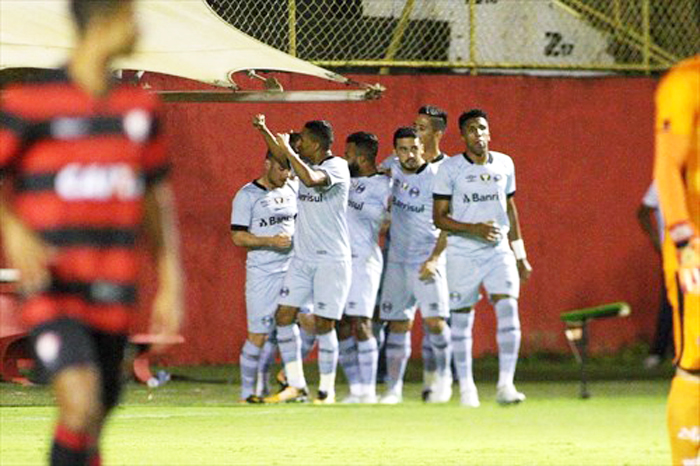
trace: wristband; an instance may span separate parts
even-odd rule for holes
[[[526,254],[523,240],[522,239],[513,240],[510,244],[515,256],[516,260],[521,260],[527,258]]]

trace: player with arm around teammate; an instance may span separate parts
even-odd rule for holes
[[[420,309],[427,324],[437,367],[436,381],[433,385],[430,402],[447,402],[451,395],[452,378],[450,368],[451,357],[450,330],[445,321],[449,314],[449,301],[445,269],[445,256],[446,236],[432,223],[432,195],[434,179],[437,173],[437,166],[426,162],[422,157],[423,147],[414,128],[402,127],[394,133],[394,146],[400,162],[400,168],[392,170],[392,197],[391,201],[392,217],[390,229],[391,239],[385,273],[382,285],[380,310],[382,320],[389,322],[389,331],[386,342],[387,351],[388,389],[379,402],[386,404],[396,404],[402,401],[403,376],[411,353],[410,333],[417,305]]]
[[[374,134],[363,132],[356,132],[347,137],[344,157],[347,161],[351,175],[351,181],[347,216],[352,255],[352,279],[350,291],[343,318],[338,327],[340,353],[339,358],[350,387],[350,395],[345,399],[344,403],[376,403],[376,380],[378,364],[378,346],[372,330],[372,320],[382,273],[383,260],[378,241],[380,230],[388,214],[388,202],[390,191],[390,178],[378,173],[375,161],[378,149],[378,140]]]
[[[51,382],[58,408],[57,424],[50,453],[50,464],[55,466],[100,465],[99,440],[109,412],[118,404],[124,352],[136,302],[138,261],[135,243],[142,227],[151,239],[159,282],[151,319],[151,331],[157,343],[153,350],[160,350],[178,334],[183,312],[182,281],[174,210],[170,189],[165,177],[169,169],[162,137],[158,130],[157,99],[142,90],[109,82],[109,64],[117,57],[130,53],[137,38],[132,1],[106,1],[72,0],[71,11],[79,34],[67,66],[40,82],[7,87],[4,92],[0,118],[0,171],[7,170],[15,180],[0,198],[0,225],[7,262],[19,270],[23,320],[31,327],[32,343],[40,377]]]
[[[333,403],[335,399],[335,380],[338,357],[338,342],[335,324],[342,316],[350,288],[351,272],[351,258],[349,237],[346,217],[350,179],[347,161],[332,155],[333,131],[328,121],[314,120],[306,123],[301,132],[300,153],[296,153],[289,145],[289,134],[277,134],[272,152],[279,161],[288,160],[300,182],[297,200],[298,212],[293,250],[293,257],[285,278],[276,315],[278,341],[288,385],[283,391],[264,400],[273,403],[304,400],[308,396],[301,357],[301,339],[296,320],[300,307],[312,301],[316,337],[318,342],[320,378],[319,393],[315,403]]]
[[[234,244],[247,249],[246,270],[246,310],[248,334],[240,355],[241,385],[241,401],[251,403],[262,403],[261,394],[255,394],[256,387],[265,385],[265,381],[258,381],[257,377],[264,377],[267,371],[259,369],[263,355],[263,348],[274,327],[274,316],[283,282],[291,257],[291,248],[296,212],[296,183],[289,181],[290,165],[276,161],[268,151],[262,176],[242,187],[236,194],[233,201],[231,219],[231,237]]]
[[[484,286],[495,309],[498,323],[497,338],[499,349],[499,376],[497,388],[497,401],[502,404],[520,403],[526,397],[516,390],[513,382],[521,338],[518,305],[520,279],[527,280],[532,272],[526,257],[514,197],[516,188],[514,165],[511,158],[504,154],[489,150],[490,134],[488,119],[485,112],[475,109],[461,114],[458,125],[467,149],[464,153],[453,156],[441,165],[434,187],[434,219],[437,226],[449,233],[447,252],[447,274],[449,283],[453,350],[460,387],[462,406],[479,407],[479,400],[472,373],[472,331],[475,305],[480,299],[480,285]]]

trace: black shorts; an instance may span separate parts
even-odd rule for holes
[[[48,383],[60,372],[69,367],[84,365],[89,365],[97,368],[100,374],[102,391],[101,398],[103,406],[107,409],[114,407],[118,403],[122,382],[122,365],[127,338],[124,334],[111,334],[94,329],[77,320],[68,318],[60,318],[42,324],[34,328],[31,333],[32,348],[36,362],[37,378],[40,382]]]

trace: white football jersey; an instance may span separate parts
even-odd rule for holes
[[[433,185],[438,169],[438,164],[426,164],[415,173],[411,174],[405,173],[397,164],[396,169],[392,170],[392,189],[389,261],[401,263],[421,263],[428,259],[434,248],[440,233],[433,223]]]
[[[347,219],[350,236],[351,248],[353,258],[365,258],[371,256],[381,261],[381,252],[378,242],[379,230],[388,213],[388,204],[391,186],[391,179],[387,176],[378,173],[370,176],[357,177],[351,178],[348,206]]]
[[[289,182],[280,188],[268,190],[255,180],[243,186],[236,194],[232,202],[231,223],[231,230],[242,230],[258,236],[273,236],[285,233],[292,236],[295,230],[295,219],[297,212],[297,182]],[[286,270],[291,256],[291,250],[283,251],[267,248],[260,248],[248,250],[246,264],[248,269],[257,269],[264,272],[278,272]]]
[[[449,234],[448,245],[450,252],[469,255],[484,250],[509,249],[507,238],[510,227],[507,211],[507,198],[515,194],[516,188],[514,164],[510,156],[490,150],[489,160],[483,165],[475,164],[462,153],[446,159],[440,167],[433,191],[436,198],[450,199],[450,215],[455,221],[466,223],[485,223],[492,220],[501,228],[502,240],[495,244],[464,234]]]
[[[323,160],[320,164],[310,166],[315,170],[325,171],[329,178],[329,186],[309,187],[300,182],[297,203],[299,212],[296,225],[297,233],[294,239],[294,255],[302,260],[315,262],[324,261],[350,260],[351,256],[349,237],[346,215],[349,195],[350,177],[349,169],[346,161],[341,158],[332,156]]]

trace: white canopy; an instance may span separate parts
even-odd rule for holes
[[[234,85],[230,75],[236,72],[248,70],[269,70],[305,74],[341,83],[348,83],[349,79],[272,48],[242,33],[218,17],[203,0],[136,0],[136,10],[141,36],[137,49],[132,56],[115,62],[114,66],[119,69],[152,71],[191,79],[219,86],[230,87]],[[0,0],[0,68],[56,68],[66,61],[75,37],[67,0]]]

